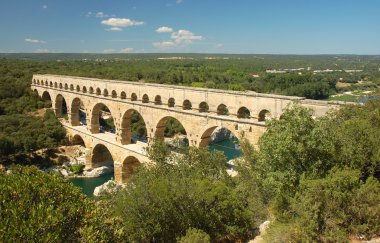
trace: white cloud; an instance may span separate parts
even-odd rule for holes
[[[104,48],[103,53],[113,53],[116,51],[113,49],[105,49]]]
[[[45,44],[48,42],[44,41],[35,39],[27,38],[23,40],[26,42],[33,43],[43,44]]]
[[[171,34],[171,38],[178,44],[183,44],[181,43],[190,44],[194,41],[197,40],[201,40],[204,38],[201,36],[197,36],[195,35],[191,32],[187,30],[180,30],[176,32],[174,32]]]
[[[166,41],[162,42],[155,42],[154,41],[153,46],[160,48],[165,48],[172,47],[176,45],[176,43],[169,41]]]
[[[122,31],[123,29],[119,27],[112,27],[105,30],[109,31]]]
[[[158,28],[157,27],[156,32],[161,33],[173,32],[172,31],[174,30],[170,27],[163,26]]]
[[[223,47],[223,44],[220,43],[215,45],[217,46],[215,47],[219,48]]]
[[[47,49],[37,49],[33,52],[38,53],[50,53],[53,52]]]
[[[134,49],[132,48],[123,48],[125,49],[121,49],[120,52],[121,53],[132,53]]]
[[[47,5],[43,5],[42,7],[43,9],[47,9],[49,7]]]
[[[115,27],[124,27],[137,26],[142,25],[145,23],[141,21],[136,21],[126,18],[109,18],[109,19],[101,21],[102,24]]]
[[[95,15],[95,17],[100,18],[107,18],[110,16],[106,14],[105,14],[102,12],[97,12]]]

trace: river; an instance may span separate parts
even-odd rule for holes
[[[112,178],[113,178],[113,174],[106,174],[99,177],[93,178],[70,178],[69,180],[76,186],[80,187],[85,195],[86,195],[92,198],[95,187],[99,186],[103,184]],[[230,139],[222,141],[210,145],[209,148],[210,151],[215,151],[215,150],[224,152],[224,153],[228,160],[229,160],[233,159],[242,155],[241,151],[235,149],[235,144],[237,143],[237,139]]]

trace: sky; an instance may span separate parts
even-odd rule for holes
[[[0,52],[19,52],[42,53],[48,52],[67,53],[221,53],[256,54],[380,54],[380,0],[0,0]]]

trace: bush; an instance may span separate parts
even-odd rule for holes
[[[186,235],[180,238],[179,243],[209,243],[210,241],[210,236],[206,233],[204,231],[193,228],[191,228],[187,230]]]

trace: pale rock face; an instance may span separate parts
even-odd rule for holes
[[[103,166],[92,169],[84,171],[83,174],[84,177],[98,177],[104,174],[112,173],[113,171],[113,167],[111,166]]]
[[[211,136],[211,142],[214,143],[222,141],[228,139],[230,139],[232,135],[230,131],[227,129],[223,127],[217,127],[214,131]]]
[[[95,188],[93,194],[95,196],[99,196],[101,193],[106,192],[114,192],[123,187],[122,185],[118,185],[114,180],[110,180]]]

